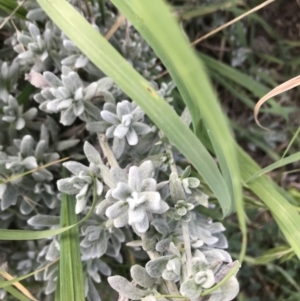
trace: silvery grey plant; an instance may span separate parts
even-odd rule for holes
[[[54,229],[59,227],[59,209],[61,192],[74,196],[76,214],[85,215],[90,210],[93,198],[97,199],[97,206],[90,218],[79,226],[80,238],[80,249],[85,278],[85,295],[89,301],[101,301],[98,285],[105,276],[112,288],[118,292],[121,298],[146,301],[165,300],[169,294],[181,298],[185,296],[203,301],[230,301],[237,295],[239,288],[235,275],[205,298],[201,293],[219,283],[237,264],[225,250],[228,246],[223,225],[210,219],[199,212],[200,205],[210,208],[208,197],[201,189],[199,178],[191,176],[191,166],[182,170],[178,165],[186,165],[181,154],[176,151],[151,123],[140,108],[133,102],[108,78],[104,76],[48,18],[34,0],[26,2],[27,18],[33,22],[20,22],[20,32],[6,41],[5,45],[13,45],[18,54],[12,62],[1,62],[0,79],[1,118],[6,130],[10,125],[17,130],[13,134],[9,131],[1,133],[0,170],[1,175],[0,194],[0,226],[7,229],[13,222],[22,229]],[[156,62],[157,58],[147,43],[126,21],[115,33],[111,41],[131,64],[142,74],[166,101],[171,102],[174,82],[158,83],[155,79],[161,68]],[[23,245],[23,249],[7,260],[10,268],[16,267],[16,271],[28,272],[46,266],[59,257],[60,247],[59,236],[36,243],[30,242]],[[111,5],[107,3],[106,26],[100,23],[101,17],[98,4],[88,4],[93,14],[92,19],[87,10],[77,1],[70,1],[82,15],[86,17],[100,33],[106,34],[117,19]],[[58,267],[56,262],[34,276],[41,284],[37,294],[39,299],[50,300],[56,288]],[[26,80],[39,89],[32,98],[39,104],[39,111],[33,103],[29,108],[18,102],[18,93],[21,89],[18,80],[26,72]],[[127,259],[128,254],[132,254],[136,262],[143,262],[144,266],[134,263],[130,269],[131,280],[118,275],[113,262],[120,264]],[[65,156],[73,156],[71,160],[62,164],[70,174],[67,178],[61,178],[61,167],[56,164],[43,168],[45,164],[52,163]],[[1,290],[0,297],[7,298]],[[82,152],[81,141],[85,141]],[[43,27],[40,21],[47,22]],[[33,120],[37,125],[31,126]],[[27,176],[19,176],[26,172]]]

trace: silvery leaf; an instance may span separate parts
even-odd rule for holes
[[[152,178],[147,178],[142,181],[142,191],[156,191],[157,185],[156,180],[155,180]]]
[[[149,226],[149,220],[147,215],[144,216],[146,217],[142,220],[138,222],[135,222],[134,225],[136,229],[139,233],[144,233],[148,230]]]
[[[41,35],[40,31],[38,27],[32,23],[29,23],[28,26],[29,31],[32,37],[36,39],[37,37]]]
[[[77,196],[79,195],[76,195],[76,202],[75,213],[78,214],[82,212],[85,208],[88,200],[88,196],[85,194],[83,194],[78,197]],[[83,193],[87,191],[83,190],[82,193]],[[84,188],[89,186],[87,185]]]
[[[38,166],[36,159],[34,156],[30,156],[26,158],[22,161],[22,164],[25,168],[29,170],[37,168]]]
[[[84,91],[84,96],[83,100],[87,101],[92,99],[96,94],[98,86],[96,82],[94,82],[92,83],[85,88],[84,87],[83,93]]]
[[[63,42],[64,47],[68,50],[72,52],[77,52],[78,50],[78,49],[72,41],[64,39]]]
[[[133,121],[137,122],[137,121],[141,120],[144,116],[144,112],[142,111],[140,107],[136,107],[131,113],[133,116]]]
[[[107,279],[111,287],[115,290],[121,295],[131,299],[134,300],[139,300],[144,297],[146,293],[140,289],[137,288],[126,279],[120,276],[112,276]]]
[[[78,174],[83,171],[87,173],[89,173],[89,168],[84,165],[78,162],[74,161],[69,161],[64,163],[63,162],[63,166],[69,170],[71,172],[76,175],[80,175]]]
[[[209,301],[230,301],[234,299],[237,295],[239,292],[239,284],[236,278],[234,277],[232,277],[225,282],[223,286],[221,286],[219,290],[213,293],[212,294],[208,300]]]
[[[130,270],[130,273],[132,278],[136,283],[145,288],[151,288],[154,284],[156,281],[156,279],[149,276],[146,270],[146,269],[139,265],[133,265]]]
[[[131,166],[133,167],[130,167],[128,175],[128,184],[130,188],[134,191],[140,192],[141,191],[142,183],[142,173],[140,169],[136,166]]]
[[[117,184],[120,182],[128,183],[128,177],[127,172],[119,167],[112,167],[110,170],[110,174],[113,181]]]
[[[98,133],[104,133],[110,125],[108,122],[104,121],[95,121],[97,122],[93,122],[87,123],[86,128],[88,131]]]
[[[116,125],[118,125],[120,122],[119,118],[115,114],[105,110],[103,111],[101,111],[101,117],[106,121],[111,124]]]
[[[61,59],[61,64],[64,65],[71,66],[75,64],[77,57],[77,55],[71,55],[67,57],[62,60]]]
[[[29,43],[33,42],[32,41],[32,38],[26,35],[22,34],[18,34],[17,37],[18,42],[19,42],[23,45],[27,47]]]
[[[149,261],[146,265],[146,270],[150,276],[154,278],[158,278],[161,277],[163,272],[166,268],[167,264],[170,259],[174,258],[174,255],[165,255],[167,256],[160,257],[156,259]]]
[[[155,249],[159,252],[165,252],[169,250],[170,245],[172,238],[170,237],[164,239],[159,241],[156,245]]]
[[[58,142],[55,146],[55,148],[56,150],[61,152],[62,151],[66,150],[73,147],[77,145],[80,141],[79,139],[69,139],[67,140],[62,140]]]
[[[137,134],[137,135],[141,136],[139,135],[145,135],[151,132],[151,127],[145,124],[138,122],[134,122],[132,126]]]
[[[80,116],[84,111],[84,106],[82,102],[83,101],[78,100],[80,101],[73,102],[73,111],[75,115],[76,116]]]
[[[227,262],[232,262],[232,259],[229,253],[224,250],[220,249],[212,249],[210,250],[204,250],[202,251],[206,258],[209,263],[218,262],[216,261]]]
[[[155,218],[157,219],[155,219],[151,222],[151,226],[152,225],[155,227],[156,231],[157,231],[163,235],[163,236],[167,235],[169,231],[169,227],[166,221],[163,219]]]
[[[129,145],[133,146],[137,144],[138,142],[138,138],[137,134],[133,128],[134,127],[130,127],[126,135],[126,138]]]
[[[105,77],[101,79],[97,82],[98,88],[98,92],[101,91],[106,91],[111,89],[113,85],[113,81],[109,77]]]
[[[52,241],[49,246],[46,256],[46,260],[52,261],[56,260],[59,256],[59,252],[57,244],[55,241]]]
[[[61,76],[64,86],[72,92],[75,93],[78,88],[82,86],[81,80],[80,79],[77,73],[73,71],[72,71],[66,76],[63,75]]]
[[[118,159],[119,159],[123,153],[125,148],[125,139],[118,139],[116,136],[113,141],[113,143],[112,150],[117,160]]]
[[[89,61],[89,60],[86,56],[82,55],[80,55],[77,59],[75,63],[75,68],[77,68],[77,69],[85,67]]]
[[[18,118],[15,125],[16,129],[19,130],[23,129],[25,126],[25,120],[22,118]]]
[[[118,202],[112,205],[106,209],[106,213],[105,213],[107,217],[111,219],[115,219],[124,214],[128,210],[128,206],[126,202],[122,201],[118,201]]]
[[[1,204],[1,208],[3,211],[7,209],[9,207],[16,204],[18,196],[18,192],[17,188],[10,184],[7,184],[6,188],[3,194]]]
[[[87,158],[90,163],[94,163],[95,165],[99,165],[103,164],[103,162],[98,151],[97,151],[87,140],[84,145],[84,152]]]
[[[180,180],[176,174],[177,173],[171,173],[170,178],[170,190],[171,196],[173,201],[176,202],[180,200],[186,200],[185,194]]]
[[[48,227],[55,226],[60,224],[60,218],[59,216],[41,215],[36,215],[32,217],[26,222],[29,224],[29,225],[37,227]]]
[[[123,214],[119,216],[115,219],[114,220],[114,225],[116,228],[120,228],[126,226],[128,223],[128,211],[126,210]]]
[[[177,282],[179,279],[180,278],[179,275],[175,274],[173,271],[165,270],[164,270],[162,274],[162,278],[166,280],[171,281]]]
[[[76,115],[74,113],[73,106],[70,106],[68,109],[63,112],[62,113],[60,119],[60,123],[61,123],[66,126],[73,124],[76,119]]]
[[[103,190],[103,185],[97,178],[96,181],[97,195],[100,196],[102,194]]]
[[[68,178],[65,179],[61,179],[57,181],[57,186],[59,191],[72,195],[74,195],[78,193],[79,191],[79,189],[74,187],[72,183],[71,184]]]
[[[100,113],[100,112],[99,108],[94,105],[89,101],[85,101],[84,104],[85,109],[85,113],[87,114],[95,120],[99,119]]]
[[[207,261],[200,257],[194,257],[192,260],[192,269],[194,274],[200,272],[200,271],[204,271],[208,268],[208,264]]]
[[[215,222],[211,224],[207,227],[209,227],[209,231],[212,233],[216,233],[225,231],[226,229],[223,225],[223,224],[219,222]]]
[[[114,136],[120,139],[123,139],[128,132],[129,130],[130,129],[122,124],[118,124],[120,125],[117,125],[115,129],[113,135],[114,133]]]
[[[116,185],[118,186],[112,191],[112,196],[116,199],[121,200],[125,200],[131,195],[132,191],[132,189],[126,184],[122,182],[120,182]]]
[[[199,297],[202,291],[202,289],[200,285],[197,285],[193,279],[188,279],[182,283],[180,287],[180,293],[184,296],[190,299],[195,299]]]
[[[130,114],[131,110],[131,106],[129,102],[125,100],[117,104],[116,108],[117,116],[118,116],[121,121],[123,119],[121,118],[125,115],[126,115]]]
[[[34,142],[33,138],[29,135],[25,135],[27,136],[24,136],[21,142],[20,149],[20,151],[23,157],[26,157],[32,155],[33,151]]]
[[[52,73],[47,71],[43,73],[43,76],[47,82],[52,86],[50,87],[57,88],[63,86],[63,84],[61,80],[56,76]]]

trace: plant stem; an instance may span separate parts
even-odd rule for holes
[[[189,232],[188,223],[183,221],[181,222],[182,226],[182,232],[183,236],[184,246],[186,257],[186,270],[184,273],[184,278],[185,280],[188,276],[192,275],[192,263],[191,265],[192,257],[191,248]],[[171,171],[177,175],[178,178],[178,174],[176,166],[170,143],[166,146],[166,151],[169,155],[170,159],[169,165],[170,164]]]
[[[99,134],[98,136],[99,142],[105,157],[107,158],[108,162],[109,163],[111,167],[119,167],[119,165],[112,151],[109,146],[106,138],[104,134]]]

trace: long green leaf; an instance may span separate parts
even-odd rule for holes
[[[74,9],[71,5],[64,1],[56,0],[49,1],[45,0],[38,0],[39,4],[56,24],[77,46],[90,60],[106,74],[112,78],[118,86],[142,108],[151,119],[164,133],[168,138],[178,149],[194,166],[208,184],[219,200],[224,213],[227,214],[231,211],[231,198],[226,184],[210,154],[202,144],[187,126],[183,122],[170,106],[162,99],[143,77],[139,75],[121,55]],[[224,146],[227,149],[227,140]],[[188,75],[187,70],[184,75]],[[206,77],[203,78],[207,81]]]
[[[271,164],[257,172],[249,178],[246,182],[247,183],[248,183],[264,174],[281,167],[295,162],[300,160],[300,152],[298,152],[294,154],[279,160]]]
[[[1,10],[5,11],[8,15],[14,11],[18,6],[18,2],[17,1],[9,0],[0,0],[0,10]],[[20,7],[16,12],[15,14],[17,17],[25,19],[26,18],[27,10],[22,7]]]
[[[61,300],[76,301],[85,301],[84,283],[81,258],[80,253],[79,228],[77,222],[77,216],[75,212],[75,197],[64,194],[63,193],[61,209],[61,227],[77,224],[73,228],[61,234],[60,239],[60,259],[59,263],[60,281],[58,288],[60,291],[59,296]],[[94,183],[94,198],[97,199],[97,195],[95,190],[96,186]]]
[[[229,213],[233,211],[235,200],[237,208],[242,206],[242,196],[239,172],[233,139],[228,124],[215,95],[207,75],[207,72],[189,44],[182,34],[180,28],[165,2],[160,0],[145,1],[135,0],[128,1],[118,0],[111,0],[129,20],[142,35],[165,65],[178,88],[191,114],[194,128],[196,129],[202,115],[209,136],[214,148],[228,189],[231,196],[230,211],[224,213]]]
[[[13,296],[18,300],[23,301],[30,301],[30,299],[23,295],[20,291],[15,288],[11,286],[7,286],[6,288],[5,286],[5,290]]]
[[[289,203],[278,190],[274,186],[276,185],[266,175],[262,175],[259,179],[254,180],[248,184],[249,188],[266,204],[285,237],[300,260],[300,217],[294,206]],[[261,169],[241,148],[238,148],[238,153],[241,175],[244,182]]]

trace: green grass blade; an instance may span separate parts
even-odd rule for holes
[[[282,154],[282,158],[284,158],[288,152],[294,142],[298,136],[300,131],[300,125],[297,130],[293,136],[286,149],[283,155]]]
[[[8,15],[14,11],[18,6],[19,5],[17,1],[9,0],[0,0],[0,10],[2,10],[8,14]],[[25,19],[26,17],[27,12],[25,8],[21,7],[16,11],[15,16],[19,18]]]
[[[76,301],[85,301],[84,283],[80,251],[79,230],[77,216],[75,212],[75,197],[64,194],[63,193],[61,209],[61,226],[63,227],[77,224],[69,230],[61,234],[60,239],[60,259],[59,263],[60,279],[59,289],[60,291],[59,296],[61,300]],[[94,197],[96,200],[97,196],[94,187]]]
[[[16,300],[25,301],[31,301],[30,299],[23,295],[20,291],[15,288],[11,286],[7,286],[6,288],[5,286],[5,290],[10,294],[16,298]],[[1,280],[0,284],[2,282]]]
[[[95,30],[91,26],[69,3],[56,0],[49,1],[43,0],[38,0],[39,4],[56,24],[96,66],[113,79],[118,86],[144,110],[149,117],[164,133],[169,140],[192,164],[202,176],[220,201],[224,214],[228,214],[231,209],[231,198],[226,184],[214,161],[211,156],[203,145],[168,104],[162,99],[143,77],[139,75],[119,53]]]
[[[0,229],[0,240],[8,240],[12,241],[17,240],[17,241],[22,240],[34,240],[48,238],[56,235],[61,234],[67,231],[89,219],[90,217],[93,213],[97,203],[97,200],[94,199],[90,210],[86,216],[81,220],[78,222],[72,225],[52,230],[44,230],[40,231],[28,230],[14,230]]]
[[[249,91],[258,98],[260,98],[267,94],[270,90],[269,88],[255,80],[251,77],[246,74],[227,65],[219,61],[204,54],[199,53],[199,56],[203,61],[206,64],[207,68],[212,70],[224,77],[234,82]],[[288,116],[291,111],[291,108],[286,108],[281,106],[272,99],[268,102],[271,107],[268,112],[276,114],[283,116],[288,121]]]
[[[265,203],[282,232],[297,256],[300,260],[300,217],[294,206],[290,204],[274,186],[275,185],[266,175],[262,175],[260,178],[248,183],[249,189],[254,193]],[[238,154],[239,160],[242,179],[245,181],[260,170],[259,166],[240,148],[238,148]]]
[[[246,182],[247,183],[248,183],[264,174],[281,167],[295,162],[300,160],[300,152],[298,152],[294,154],[277,161],[278,162],[275,162],[262,169],[251,176]]]

